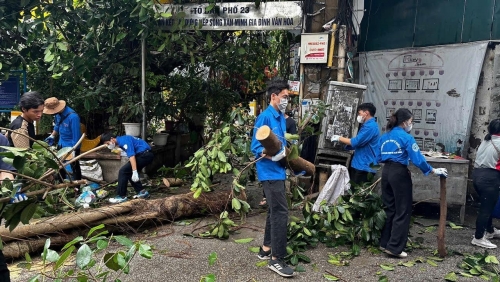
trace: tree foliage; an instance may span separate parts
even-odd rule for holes
[[[6,76],[11,70],[24,69],[28,71],[28,83],[31,89],[41,91],[45,97],[53,96],[70,101],[71,106],[85,119],[88,128],[92,129],[91,120],[96,120],[101,128],[103,120],[113,126],[123,121],[136,121],[141,118],[144,109],[148,119],[172,115],[178,118],[189,118],[188,110],[196,110],[204,114],[209,111],[228,119],[228,109],[246,97],[246,95],[263,89],[265,76],[263,71],[266,66],[275,67],[280,60],[280,71],[287,73],[288,44],[294,38],[286,32],[184,30],[181,25],[167,32],[158,28],[158,20],[172,15],[155,12],[153,0],[130,1],[126,0],[57,0],[51,1],[29,0],[16,1],[0,0],[0,72]],[[147,75],[146,108],[141,107],[141,39],[146,41],[146,71]]]

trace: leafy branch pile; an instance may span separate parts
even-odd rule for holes
[[[475,253],[471,255],[467,255],[458,266],[464,271],[458,272],[450,272],[445,276],[445,280],[450,281],[457,281],[457,274],[458,274],[464,277],[471,278],[477,276],[485,280],[496,282],[500,282],[500,274],[499,263],[498,259],[494,255],[490,255],[485,251],[483,254],[479,253]]]
[[[313,202],[308,201],[304,203],[302,211],[304,218],[303,220],[291,215],[288,227],[288,245],[287,249],[288,253],[287,257],[292,265],[297,265],[299,261],[310,262],[309,258],[301,253],[309,247],[316,247],[320,242],[329,247],[335,247],[341,245],[351,245],[351,251],[354,256],[359,255],[361,247],[374,245],[378,245],[381,231],[385,223],[385,213],[382,208],[382,202],[380,196],[364,185],[360,186],[353,185],[344,195],[340,197],[334,205],[328,205],[324,200],[321,204],[319,213],[312,211]]]
[[[76,281],[120,281],[119,276],[130,273],[130,263],[138,253],[143,258],[151,259],[153,254],[150,246],[139,242],[134,242],[123,236],[111,236],[107,237],[108,231],[104,230],[105,226],[102,224],[90,229],[86,237],[79,236],[66,244],[61,250],[61,255],[49,248],[51,243],[50,237],[46,241],[42,255],[42,261],[43,267],[41,273],[31,278],[29,281],[34,282],[44,281],[48,278],[52,280],[61,281],[64,279],[72,279]],[[127,249],[124,250],[114,251],[108,251],[114,241]],[[33,264],[30,256],[26,254],[26,263],[21,264],[23,268],[30,270]],[[72,259],[76,250],[74,265]]]

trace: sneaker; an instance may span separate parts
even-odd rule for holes
[[[385,252],[386,253],[392,256],[401,258],[405,258],[409,255],[407,253],[403,251],[399,254],[395,254],[390,251],[386,249]]]
[[[284,277],[292,277],[294,274],[294,270],[287,265],[282,259],[275,259],[277,260],[270,259],[269,261],[268,268],[277,273],[281,276]]]
[[[258,255],[257,255],[259,259],[263,260],[267,260],[271,259],[271,249],[267,250],[269,251],[264,251],[262,247],[260,247]]]
[[[113,204],[120,203],[124,202],[128,200],[127,197],[117,196],[113,198],[108,199],[110,200],[108,201]]]
[[[387,251],[386,250],[384,247],[380,246],[379,245],[378,249],[383,252]]]
[[[485,236],[483,236],[487,239],[500,238],[500,230],[496,229],[495,227],[494,230],[492,233],[486,232],[485,231]]]
[[[497,245],[494,244],[489,241],[486,237],[487,236],[482,236],[484,237],[480,239],[472,238],[474,239],[470,242],[474,245],[481,247],[490,249],[494,249],[497,248]]]
[[[144,199],[149,197],[150,196],[149,192],[145,190],[142,190],[136,195],[132,197],[135,199],[143,198]]]

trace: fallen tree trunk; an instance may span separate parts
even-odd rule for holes
[[[204,214],[217,214],[223,211],[230,199],[230,190],[202,193],[197,199],[193,199],[193,193],[182,194],[160,199],[148,200],[140,199],[126,202],[121,204],[56,216],[48,219],[33,222],[28,225],[20,225],[11,232],[5,227],[0,228],[0,235],[4,242],[11,242],[5,246],[10,246],[8,254],[4,252],[5,257],[16,258],[20,252],[37,252],[43,248],[46,238],[60,237],[64,244],[72,240],[75,236],[66,236],[67,233],[90,228],[104,223],[109,231],[122,231],[127,230],[136,225],[146,226],[148,222],[172,221],[182,217],[192,217]]]
[[[281,150],[282,146],[281,142],[268,126],[264,125],[257,130],[256,134],[256,138],[262,145],[265,149],[263,153],[270,156],[274,156]],[[300,157],[289,158],[291,151],[286,147],[287,167],[293,171],[297,173],[305,170],[305,176],[313,176],[315,173],[315,166],[310,162]]]

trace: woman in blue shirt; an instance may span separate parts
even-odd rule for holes
[[[420,151],[413,136],[408,133],[412,130],[413,120],[413,115],[408,109],[402,108],[392,114],[387,125],[387,132],[381,136],[379,143],[380,149],[379,162],[384,163],[381,180],[382,190],[382,199],[385,207],[386,217],[386,222],[381,237],[380,246],[387,254],[398,257],[407,257],[407,253],[403,251],[407,241],[412,210],[412,181],[410,172],[408,168],[409,160],[416,166],[426,175],[431,173],[443,177],[447,177],[447,170],[444,168],[433,168],[429,165]]]

